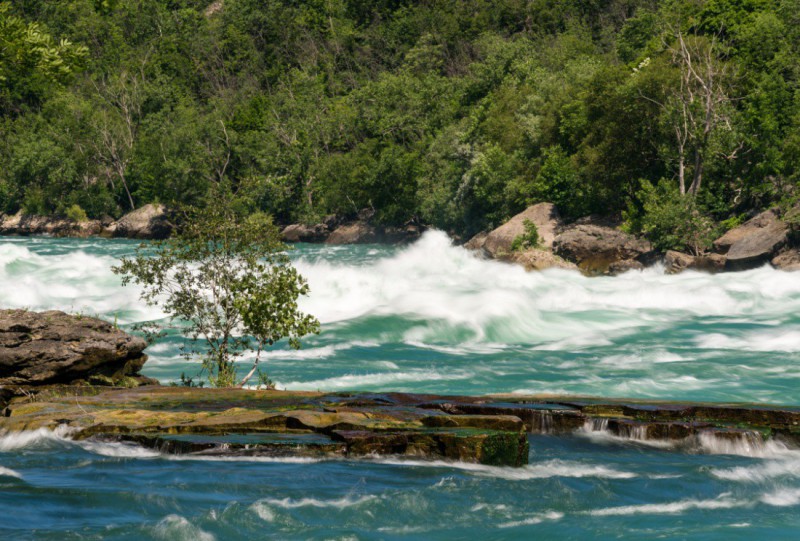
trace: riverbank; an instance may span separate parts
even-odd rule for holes
[[[693,254],[670,250],[663,252],[656,249],[646,238],[626,233],[618,223],[597,217],[586,217],[571,223],[564,222],[555,206],[549,203],[540,203],[530,207],[492,231],[480,233],[463,244],[465,248],[487,258],[519,265],[529,271],[557,268],[578,270],[587,276],[616,275],[633,270],[641,270],[656,264],[663,264],[666,273],[674,274],[689,270],[713,273],[746,270],[769,264],[775,268],[788,271],[800,270],[800,233],[790,220],[786,220],[779,209],[771,209],[760,213],[716,239],[709,251]],[[79,222],[63,218],[39,216],[0,216],[0,235],[73,237],[84,238],[95,236],[111,238],[158,239],[168,238],[175,227],[170,211],[162,206],[147,205],[114,221],[110,219]],[[399,226],[386,226],[374,222],[372,214],[364,210],[355,220],[342,220],[332,216],[317,224],[291,224],[280,227],[283,242],[337,245],[366,244],[405,245],[418,240],[427,229],[424,224],[410,223]],[[526,223],[535,226],[538,241],[532,246],[525,243]]]

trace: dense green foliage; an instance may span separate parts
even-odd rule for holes
[[[297,299],[309,291],[306,282],[290,264],[277,229],[264,213],[254,213],[245,217],[234,211],[235,205],[222,194],[204,209],[190,209],[181,231],[168,240],[140,246],[134,257],[124,258],[113,271],[123,276],[123,284],[134,283],[142,287],[142,297],[148,304],[160,306],[171,317],[183,322],[181,329],[192,345],[184,351],[189,359],[200,355],[204,372],[213,386],[226,387],[236,384],[236,360],[249,351],[256,351],[252,370],[241,381],[242,386],[256,372],[262,351],[285,337],[292,348],[299,349],[301,336],[319,331],[319,321],[299,311]]]
[[[319,220],[329,214],[353,217],[361,208],[374,208],[376,219],[393,225],[416,219],[463,236],[494,226],[532,202],[554,201],[568,218],[594,213],[619,216],[627,209],[631,228],[643,227],[645,215],[666,204],[668,215],[679,207],[719,221],[795,197],[800,171],[800,0],[369,0],[64,0],[20,0],[0,6],[0,73],[0,212],[62,213],[77,204],[91,217],[115,215],[148,202],[200,204],[213,185],[227,184],[248,212],[264,211],[280,222]],[[671,245],[695,242],[675,239],[661,242]]]

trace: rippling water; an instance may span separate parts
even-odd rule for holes
[[[670,450],[588,433],[566,438],[531,436],[531,466],[518,470],[438,463],[319,461],[211,461],[170,459],[133,447],[73,443],[61,435],[40,432],[0,436],[0,539],[465,539],[596,538],[795,539],[800,533],[800,452],[786,448]],[[516,267],[475,258],[435,232],[406,248],[301,246],[291,255],[313,290],[302,306],[321,320],[324,330],[296,352],[280,347],[269,353],[266,368],[281,388],[425,391],[448,393],[543,392],[800,405],[800,274],[764,269],[714,276],[696,273],[666,276],[657,268],[613,278],[586,278],[568,270],[527,273]],[[110,268],[119,256],[131,253],[136,244],[130,241],[0,238],[0,306],[57,309],[101,316],[125,325],[163,318],[160,312],[139,302],[137,290],[122,287]],[[180,337],[176,333],[152,347],[145,373],[166,382],[197,370],[179,356]]]

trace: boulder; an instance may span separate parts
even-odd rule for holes
[[[741,270],[756,267],[772,259],[788,242],[789,226],[781,220],[776,209],[770,209],[758,215],[742,225],[729,231],[714,242],[714,249],[719,253],[725,253],[727,257],[726,268],[730,270]]]
[[[110,227],[111,233],[114,237],[120,237],[140,239],[153,239],[158,240],[168,238],[172,232],[174,227],[170,220],[166,209],[163,205],[151,204],[147,204],[125,215]]]
[[[786,250],[779,254],[771,261],[772,265],[778,269],[786,271],[800,271],[800,249],[792,249]]]
[[[282,241],[289,243],[296,243],[301,242],[316,243],[323,242],[328,238],[330,231],[328,227],[324,224],[316,224],[312,225],[300,224],[292,224],[285,227],[281,232]]]
[[[664,259],[665,273],[668,274],[677,274],[687,269],[691,268],[695,260],[695,256],[672,250],[666,252]]]
[[[727,232],[713,243],[714,251],[719,254],[727,254],[726,269],[731,270],[741,270],[756,267],[776,257],[778,253],[789,241],[790,227],[780,218],[779,209],[770,209],[759,214],[743,224]]]
[[[768,229],[776,227],[781,223],[779,218],[777,209],[770,209],[757,215],[743,224],[728,231],[713,242],[713,248],[716,253],[725,254],[730,250],[733,245],[742,240],[753,233],[765,228]]]
[[[477,250],[482,250],[484,244],[488,236],[488,232],[483,231],[473,236],[471,239],[470,239],[463,245],[465,249],[476,251]]]
[[[475,245],[483,249],[492,257],[497,257],[511,252],[512,244],[517,237],[525,234],[524,222],[528,220],[535,224],[539,235],[541,248],[550,249],[553,245],[557,230],[561,225],[561,220],[557,208],[551,203],[540,203],[529,207],[513,217],[509,221],[487,234],[483,242],[479,244],[477,240],[468,242],[467,245]]]
[[[581,270],[588,274],[604,274],[608,272],[612,264],[627,260],[633,260],[642,262],[652,255],[652,246],[648,241],[623,232],[608,225],[602,225],[595,223],[576,223],[566,228],[554,239],[553,248],[554,253],[567,260],[576,263]]]
[[[350,224],[341,225],[331,232],[325,242],[327,244],[355,244],[374,243],[379,241],[380,236],[375,227],[364,222],[355,222]]]
[[[725,269],[726,257],[720,254],[707,254],[695,256],[671,250],[665,254],[664,263],[666,274],[677,274],[685,270],[695,270],[708,272],[712,273],[721,272]]]
[[[143,352],[147,344],[143,339],[131,336],[108,323],[92,317],[70,315],[60,311],[34,312],[23,310],[0,310],[0,386],[17,386],[74,383],[80,381],[105,382],[115,384],[123,380],[129,385],[127,378],[140,378],[142,383],[154,383],[148,378],[141,378],[139,371],[148,358]]]

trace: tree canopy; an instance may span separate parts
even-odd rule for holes
[[[149,304],[160,306],[179,326],[192,345],[184,351],[190,359],[200,356],[203,371],[212,385],[224,387],[236,384],[236,361],[248,352],[255,351],[252,368],[239,384],[244,385],[256,371],[263,351],[285,338],[294,349],[300,348],[300,337],[319,332],[319,322],[313,317],[300,312],[297,299],[308,292],[307,284],[290,263],[276,228],[262,212],[245,216],[235,211],[235,205],[222,192],[213,204],[202,210],[189,208],[181,230],[171,238],[154,244],[142,244],[134,257],[125,257],[113,271],[122,275],[124,285],[132,282],[142,287],[141,297]]]
[[[737,218],[755,209],[796,200],[800,169],[800,0],[459,0],[455,1],[361,0],[216,0],[45,1],[22,0],[0,4],[0,155],[0,212],[62,213],[77,204],[91,217],[119,214],[149,202],[201,204],[213,187],[227,181],[250,212],[266,212],[282,223],[320,220],[327,215],[354,216],[363,208],[375,209],[375,219],[393,225],[416,219],[463,237],[496,225],[532,202],[553,201],[569,218],[594,213],[628,217],[632,228],[640,227],[660,205],[687,209],[711,223]],[[693,200],[675,203],[676,192]]]

